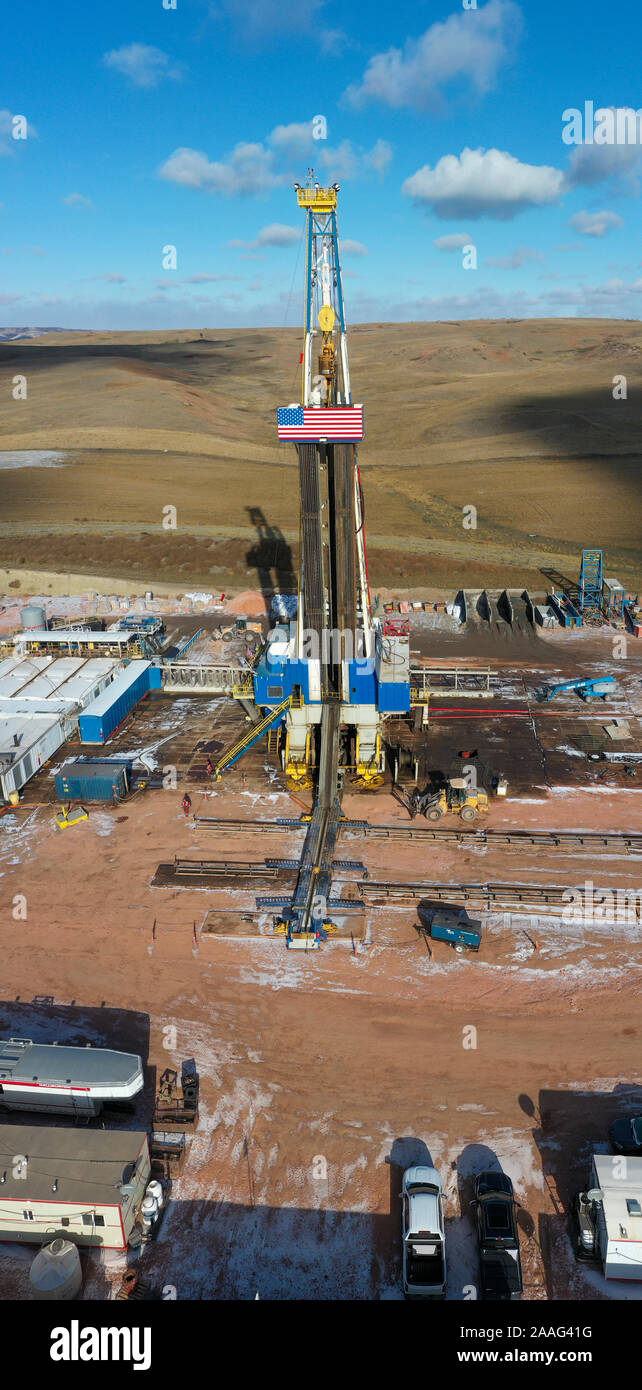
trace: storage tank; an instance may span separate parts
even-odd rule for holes
[[[152,1179],[147,1186],[145,1195],[154,1199],[157,1205],[159,1212],[164,1203],[164,1196],[162,1184],[156,1179]]]
[[[21,626],[23,630],[38,629],[46,629],[47,625],[46,614],[44,608],[36,605],[28,605],[21,610]]]
[[[158,1205],[156,1199],[150,1195],[146,1195],[143,1200],[141,1207],[141,1216],[144,1229],[148,1232],[154,1224],[158,1216]]]
[[[61,1238],[57,1238],[40,1250],[32,1262],[29,1279],[33,1298],[37,1300],[73,1300],[78,1297],[82,1284],[82,1273],[78,1248],[71,1242]]]

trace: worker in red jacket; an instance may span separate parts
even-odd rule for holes
[[[185,793],[182,802],[182,806],[185,816],[189,816],[191,808],[191,799],[188,793]]]
[[[211,759],[208,757],[206,764],[206,770],[208,778],[212,777],[213,771],[213,765]]]

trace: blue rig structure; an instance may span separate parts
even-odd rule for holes
[[[576,584],[551,570],[543,571],[564,586],[557,589],[553,588],[549,596],[549,601],[563,627],[582,627],[586,615],[589,622],[604,619],[615,627],[634,629],[634,612],[636,601],[617,579],[605,577],[603,567],[603,551],[595,549],[584,549],[582,553],[579,580]]]
[[[329,704],[338,708],[338,764],[358,785],[374,789],[382,785],[385,760],[381,721],[389,714],[408,714],[411,705],[409,627],[407,620],[373,618],[368,581],[364,525],[364,499],[357,458],[357,440],[363,436],[363,407],[354,405],[352,399],[336,208],[339,184],[325,189],[310,179],[305,186],[296,185],[298,204],[306,212],[306,314],[300,403],[279,409],[279,437],[298,448],[301,550],[296,619],[275,625],[256,667],[253,680],[254,706],[263,713],[262,730],[278,727],[282,764],[290,785],[308,789],[320,781],[323,711]],[[260,737],[258,724],[221,760],[217,772],[236,760]]]

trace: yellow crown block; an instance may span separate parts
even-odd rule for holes
[[[297,199],[300,207],[314,209],[315,211],[328,213],[335,210],[337,206],[337,191],[332,188],[313,188],[305,187],[297,189]]]

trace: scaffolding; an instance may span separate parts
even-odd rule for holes
[[[588,609],[594,609],[600,612],[602,607],[603,567],[601,550],[582,550],[582,557],[579,588],[579,606],[581,613]]]

